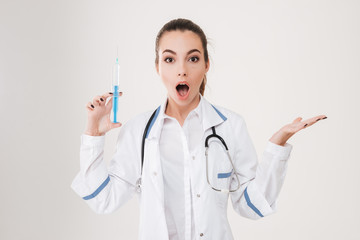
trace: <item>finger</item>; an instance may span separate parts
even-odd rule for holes
[[[313,117],[306,120],[306,122],[309,122],[316,121],[320,120],[324,118],[326,119],[326,116],[324,115],[319,115],[314,117]]]
[[[113,96],[113,93],[111,92],[109,92],[103,95],[103,96],[110,99],[109,100],[108,102],[107,100],[107,105],[105,106],[108,106],[110,101]],[[119,96],[120,98],[123,94],[123,92],[119,92]]]
[[[308,119],[307,120],[302,123],[304,123],[304,127],[307,127],[312,125],[318,121],[324,119],[328,118],[324,115],[318,115],[318,116]]]
[[[96,107],[97,106],[103,105],[104,101],[105,100],[101,97],[103,96],[97,95],[99,96],[95,96],[93,99],[93,103]]]
[[[105,103],[106,103],[111,100],[108,99],[110,99],[113,97],[113,93],[111,92],[109,92],[104,94],[103,93],[102,98],[103,98]],[[119,96],[122,96],[123,93],[121,92],[119,92]]]
[[[92,101],[92,104],[96,107],[100,106],[99,100],[98,100],[94,98]]]
[[[108,92],[102,95],[102,96],[105,101],[105,103],[108,98],[113,96],[113,93],[112,92]]]
[[[86,107],[88,110],[93,111],[95,107],[91,102],[88,102],[86,105]]]
[[[111,96],[109,99],[109,100],[106,105],[106,108],[111,108],[112,107],[112,103],[113,101]]]
[[[300,121],[304,118],[300,117],[297,117],[299,118],[293,119],[295,120],[291,123],[287,125],[287,131],[294,133],[298,132],[299,131],[305,127],[307,127],[307,123]]]
[[[319,115],[317,119],[315,120],[317,121],[326,119],[328,117],[325,115]]]
[[[109,92],[107,93],[106,93],[102,96],[106,97],[113,96],[113,92]],[[122,96],[123,92],[119,92],[118,94],[120,95],[118,96]]]

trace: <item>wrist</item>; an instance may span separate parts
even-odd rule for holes
[[[96,121],[94,121],[90,119],[88,119],[85,129],[85,130],[84,134],[92,136],[101,136],[101,133],[99,131],[99,123]]]
[[[281,146],[285,146],[285,145],[287,141],[291,136],[292,135],[283,131],[280,130],[274,134],[269,140],[269,141],[273,143]]]
[[[105,134],[101,134],[98,130],[98,128],[86,128],[85,132],[83,133],[90,136],[102,136]]]
[[[104,134],[96,133],[98,132],[89,131],[85,131],[84,133],[85,135],[94,136],[104,136]]]

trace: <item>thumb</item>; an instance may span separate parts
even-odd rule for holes
[[[112,97],[111,97],[106,105],[106,112],[108,112],[112,109],[112,105],[113,101]]]
[[[110,124],[111,129],[116,128],[118,128],[122,126],[123,125],[119,122],[120,123],[115,123],[111,122],[111,126]]]
[[[294,123],[299,122],[303,119],[300,117],[296,118],[293,122]]]

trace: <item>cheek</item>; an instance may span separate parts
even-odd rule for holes
[[[161,73],[159,74],[161,79],[163,83],[166,87],[171,86],[173,77],[171,75],[168,71],[163,71],[165,70],[159,72]]]
[[[161,66],[160,64],[159,69],[159,75],[164,82],[168,82],[172,79],[174,78],[174,73],[171,67],[167,66]]]
[[[200,85],[203,79],[206,72],[205,73],[205,69],[199,68],[198,69],[194,69],[193,73],[192,71],[192,76],[193,80],[197,82]]]

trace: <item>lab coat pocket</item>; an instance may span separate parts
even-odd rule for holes
[[[221,191],[215,191],[217,203],[221,208],[226,208],[229,194],[228,189],[229,191],[230,186],[230,182],[233,170],[228,171],[227,169],[224,173],[223,167],[217,172],[216,177],[216,185],[215,183],[214,187]]]
[[[230,185],[230,181],[232,173],[232,171],[225,173],[218,173],[217,188],[217,189],[221,191],[216,191],[217,204],[222,208],[226,208],[229,194],[228,190],[229,190]]]

